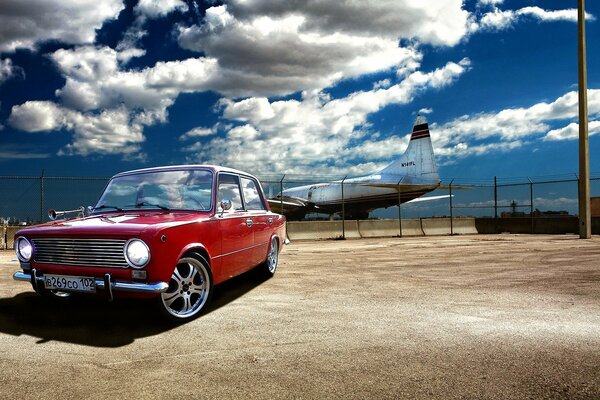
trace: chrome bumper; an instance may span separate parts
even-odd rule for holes
[[[104,282],[108,282],[108,285],[109,292],[116,291],[157,294],[165,292],[168,288],[168,282],[145,283],[128,281],[113,281],[104,277],[102,278],[95,278],[96,289],[106,290],[107,286]],[[35,276],[35,282],[32,278],[31,274],[23,271],[18,271],[13,275],[13,279],[19,281],[26,281],[35,284],[34,289],[38,289],[35,286],[39,285],[38,287],[43,288],[43,277],[39,276]]]

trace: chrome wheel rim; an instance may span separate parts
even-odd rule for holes
[[[162,302],[167,312],[177,318],[187,318],[192,316],[199,312],[204,306],[207,300],[210,288],[209,283],[209,276],[205,266],[199,261],[192,259],[184,259],[177,265],[169,282],[169,286],[166,292],[161,294]]]
[[[272,274],[274,273],[277,267],[278,261],[278,244],[277,239],[273,238],[271,244],[268,256],[267,264],[269,272]]]

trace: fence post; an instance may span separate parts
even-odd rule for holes
[[[283,216],[283,182],[285,177],[285,173],[281,178],[280,183],[280,212]],[[287,223],[287,218],[286,220],[286,225]]]
[[[494,176],[494,233],[497,234],[499,230],[498,227],[498,203],[497,182],[497,178],[498,177]]]
[[[494,208],[495,214],[494,218],[498,219],[498,205],[497,186],[497,178],[498,177],[494,176]]]
[[[347,176],[346,176],[342,179],[341,183],[341,187],[342,207],[342,238],[345,239],[345,210],[344,191],[344,181],[346,180]]]
[[[454,178],[453,178],[450,183],[449,186],[449,198],[450,218],[450,222],[451,232],[451,236],[454,235],[453,228],[453,207],[452,188],[452,184],[454,180]]]
[[[402,227],[401,208],[401,189],[400,184],[402,180],[402,178],[399,182],[398,180],[398,211],[399,231],[399,237],[402,237]]]
[[[530,216],[531,228],[531,232],[532,234],[535,233],[534,230],[534,224],[533,205],[533,183],[529,177],[528,179],[530,183],[529,185],[530,187]]]
[[[43,223],[44,207],[44,174],[45,170],[43,168],[41,173],[40,180],[40,223]]]

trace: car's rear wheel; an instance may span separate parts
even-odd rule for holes
[[[194,255],[194,257],[184,257],[180,259],[172,274],[167,291],[161,294],[158,299],[159,307],[167,318],[173,321],[185,322],[198,316],[205,308],[212,294],[213,284],[213,279],[211,271],[207,261],[201,255]]]
[[[271,240],[270,246],[268,252],[267,258],[261,267],[263,274],[267,277],[272,277],[275,273],[278,265],[279,255],[279,242],[274,236]]]

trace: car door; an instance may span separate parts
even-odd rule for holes
[[[248,214],[244,207],[239,184],[239,178],[236,174],[220,173],[218,177],[217,206],[217,212],[222,238],[222,249],[221,253],[222,261],[222,273],[225,279],[236,275],[252,267],[254,260],[254,233],[252,227],[252,220],[248,218]],[[228,210],[222,210],[221,203],[225,200],[231,201],[231,208]]]
[[[273,216],[267,209],[263,195],[258,182],[253,178],[241,176],[240,181],[245,207],[248,213],[248,218],[252,220],[252,227],[254,234],[253,264],[257,265],[266,259],[272,233]]]

